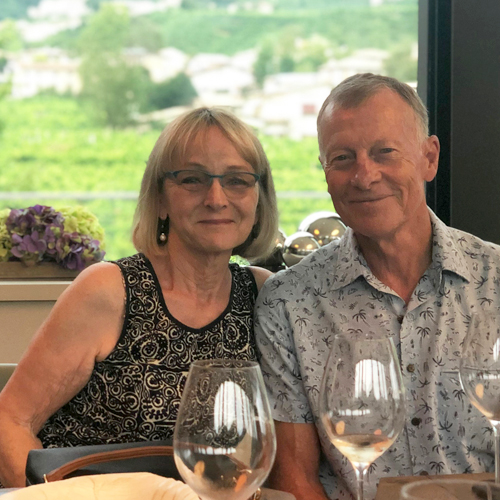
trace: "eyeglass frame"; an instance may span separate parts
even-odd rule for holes
[[[168,171],[163,174],[162,179],[163,183],[167,178],[173,180],[178,186],[183,187],[182,184],[177,183],[177,177],[180,173],[185,172],[192,172],[201,173],[209,178],[209,184],[203,184],[203,188],[204,187],[208,189],[213,185],[213,179],[218,178],[220,184],[223,189],[226,189],[222,183],[222,179],[227,176],[231,175],[240,174],[247,174],[252,176],[255,180],[255,184],[244,189],[249,189],[254,187],[258,183],[262,176],[253,172],[241,171],[228,172],[228,173],[219,175],[215,174],[211,174],[202,170],[187,169],[183,169],[175,171]],[[231,190],[229,187],[229,191],[239,191],[237,190]],[[191,191],[191,190],[184,187],[187,191]]]

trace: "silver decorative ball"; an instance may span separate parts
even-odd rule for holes
[[[321,247],[338,238],[342,237],[346,229],[345,225],[338,214],[334,212],[322,211],[308,215],[299,225],[299,231],[304,231],[312,234]]]
[[[286,238],[283,249],[283,259],[286,265],[290,267],[298,263],[306,256],[321,247],[312,234],[303,231],[299,231]]]
[[[283,249],[286,238],[286,234],[280,229],[278,231],[278,235],[276,236],[275,245],[275,250],[279,250],[282,251]]]

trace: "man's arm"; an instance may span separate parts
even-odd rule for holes
[[[269,484],[271,488],[291,493],[299,500],[329,500],[319,480],[319,466],[320,448],[316,429],[314,424],[299,423],[301,424],[275,421],[277,444],[277,453],[273,468],[269,478]]]

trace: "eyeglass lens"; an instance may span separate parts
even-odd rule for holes
[[[242,192],[255,186],[258,179],[257,175],[247,172],[234,172],[225,174],[221,176],[214,176],[203,171],[187,170],[172,172],[172,176],[176,183],[185,189],[191,191],[201,191],[211,186],[214,178],[218,178],[222,187],[226,190],[237,192]]]

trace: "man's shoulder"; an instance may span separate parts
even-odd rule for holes
[[[450,235],[453,239],[457,246],[461,251],[465,258],[476,260],[481,259],[496,260],[500,263],[500,245],[484,240],[477,236],[459,229],[447,227]]]

